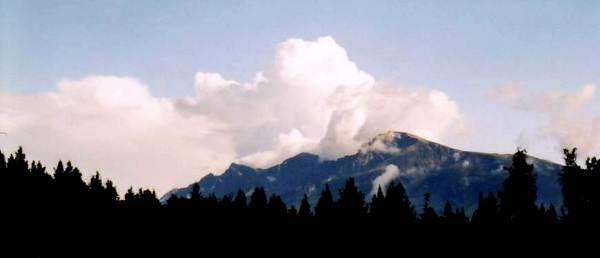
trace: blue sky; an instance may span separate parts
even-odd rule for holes
[[[312,40],[329,35],[345,50],[358,67],[378,80],[409,87],[425,87],[441,90],[457,103],[469,123],[478,131],[471,140],[446,138],[446,143],[472,150],[503,152],[512,151],[522,140],[522,134],[533,135],[548,119],[543,112],[516,110],[509,105],[492,101],[486,97],[490,91],[504,84],[517,82],[527,92],[534,95],[549,91],[576,91],[586,84],[600,82],[600,1],[178,1],[3,1],[0,6],[0,89],[16,94],[33,94],[55,90],[58,82],[65,78],[80,79],[90,75],[110,75],[136,78],[149,87],[152,95],[159,97],[181,97],[195,95],[194,74],[199,71],[220,73],[224,78],[250,82],[257,71],[262,71],[271,64],[276,46],[290,38]],[[552,140],[525,141],[534,154],[555,160],[560,157]],[[585,108],[586,114],[595,117],[600,115],[600,102],[594,99]]]
[[[150,84],[156,94],[181,95],[190,91],[191,74],[198,70],[219,71],[227,77],[250,79],[254,72],[262,69],[270,59],[274,45],[288,38],[312,39],[330,34],[347,50],[351,57],[361,68],[377,77],[409,84],[422,84],[442,89],[458,98],[466,91],[517,80],[533,87],[574,87],[599,79],[600,55],[600,4],[596,1],[312,1],[291,2],[287,1],[6,1],[2,3],[2,85],[11,89],[32,91],[49,88],[63,77],[77,77],[92,73],[120,74],[138,77]]]

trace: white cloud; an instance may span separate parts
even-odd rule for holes
[[[78,81],[66,80],[59,82],[57,91],[33,95],[16,95],[0,91],[0,126],[10,134],[1,140],[3,152],[15,150],[18,145],[23,145],[27,154],[36,159],[40,159],[50,168],[55,166],[58,159],[71,160],[88,175],[99,169],[105,178],[110,178],[118,184],[121,192],[131,185],[138,186],[154,187],[160,192],[164,192],[177,185],[185,185],[211,171],[222,171],[235,156],[233,142],[224,125],[202,116],[185,116],[176,110],[170,100],[153,97],[145,85],[136,80],[129,78],[106,76],[90,76]]]
[[[195,74],[196,92],[199,98],[203,96],[212,92],[226,89],[232,86],[238,86],[241,84],[232,80],[225,80],[220,74],[214,73],[207,73],[199,72]]]
[[[1,144],[2,149],[13,149],[18,145],[24,145],[28,153],[42,160],[72,159],[90,174],[97,169],[124,187],[130,185],[154,187],[160,192],[190,183],[209,172],[221,172],[232,160],[260,167],[268,167],[300,152],[314,152],[326,158],[334,158],[355,152],[366,142],[379,133],[387,131],[405,131],[438,141],[463,129],[463,118],[457,104],[441,91],[422,88],[409,88],[380,83],[350,60],[345,50],[330,37],[323,37],[313,41],[290,39],[278,45],[272,64],[259,73],[248,83],[224,78],[218,73],[199,72],[195,74],[196,95],[183,98],[160,98],[152,95],[146,85],[134,79],[108,76],[91,76],[78,80],[63,80],[56,91],[31,95],[19,95],[1,92],[0,118],[2,130],[11,133]]]
[[[381,187],[383,191],[384,190],[386,189],[387,185],[393,181],[395,179],[400,176],[400,173],[398,167],[392,164],[385,166],[385,168],[384,173],[379,176],[373,180],[373,186],[370,195],[372,195],[376,194],[379,187]]]
[[[402,136],[391,131],[387,131],[389,132],[378,135],[371,141],[362,145],[360,150],[364,153],[369,152],[369,151],[374,152],[394,154],[400,153],[401,149],[395,146],[395,141],[399,140]]]
[[[329,159],[356,152],[362,144],[378,134],[387,130],[408,131],[440,142],[446,135],[462,130],[463,119],[456,103],[443,92],[426,89],[409,89],[378,83],[372,76],[361,70],[349,58],[345,50],[330,37],[323,37],[313,41],[291,39],[279,44],[272,65],[265,71],[258,73],[254,81],[246,83],[223,79],[219,74],[198,73],[196,84],[199,100],[192,102],[179,102],[180,108],[193,113],[203,114],[228,125],[233,132],[239,156],[239,162],[261,167],[272,165],[298,152],[306,151],[317,153]]]
[[[557,149],[577,147],[580,151],[580,155],[597,155],[600,151],[600,135],[597,134],[600,129],[600,115],[592,112],[587,112],[587,108],[593,103],[597,87],[593,84],[588,84],[575,91],[551,90],[540,92],[521,92],[506,103],[508,103],[514,108],[518,110],[533,112],[547,117],[547,122],[540,127],[538,132],[532,136],[520,135],[520,142],[535,142],[537,139],[530,139],[527,137],[534,137],[540,139],[557,139]]]
[[[270,146],[269,150],[260,151],[238,158],[241,163],[249,164],[256,167],[267,167],[280,162],[282,158],[287,158],[304,151],[313,149],[316,143],[314,140],[304,137],[300,131],[296,129],[292,129],[288,134],[279,134],[274,145]]]
[[[596,85],[588,84],[577,91],[572,93],[560,91],[547,92],[544,97],[537,110],[546,114],[549,118],[549,123],[544,127],[542,131],[545,135],[559,139],[560,148],[566,147],[570,148],[577,147],[582,155],[597,155],[600,151],[600,136],[598,133],[600,130],[600,115],[587,113],[584,109],[593,101],[596,89]]]

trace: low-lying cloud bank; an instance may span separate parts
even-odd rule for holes
[[[199,72],[195,74],[196,95],[183,98],[164,98],[152,95],[148,86],[134,78],[94,75],[79,79],[65,79],[59,82],[56,91],[31,94],[17,94],[0,90],[0,129],[9,134],[0,140],[0,146],[4,152],[12,151],[19,145],[23,145],[32,158],[41,160],[53,166],[59,158],[73,160],[88,175],[99,169],[104,176],[115,180],[122,191],[130,185],[156,188],[160,194],[174,187],[185,185],[211,172],[219,173],[234,161],[265,168],[299,152],[313,152],[328,158],[334,158],[357,151],[361,145],[377,134],[388,130],[407,131],[437,141],[463,130],[464,120],[458,105],[442,91],[423,88],[407,88],[381,83],[352,62],[344,49],[330,37],[323,37],[313,41],[290,39],[278,44],[272,64],[248,83],[224,78],[219,73]]]

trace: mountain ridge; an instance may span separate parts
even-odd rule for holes
[[[507,174],[503,168],[511,163],[512,154],[485,153],[464,151],[433,142],[409,133],[389,131],[378,135],[368,142],[362,145],[356,153],[331,160],[322,160],[318,155],[305,152],[293,156],[276,165],[266,168],[255,168],[241,164],[233,163],[220,175],[209,174],[198,181],[202,194],[213,193],[218,196],[235,193],[240,188],[249,195],[254,187],[263,186],[268,193],[279,194],[288,205],[297,205],[304,194],[308,195],[313,206],[325,184],[329,184],[335,196],[348,177],[354,177],[360,190],[367,194],[373,191],[375,179],[384,174],[388,165],[394,165],[399,170],[391,180],[403,183],[414,205],[418,207],[422,202],[422,195],[428,191],[431,195],[432,205],[439,209],[447,199],[456,207],[464,207],[468,211],[472,211],[476,204],[479,192],[495,192],[500,189],[503,180]],[[560,165],[529,155],[529,162],[534,164],[538,179],[538,199],[540,203],[553,204],[559,206],[562,202],[560,188],[557,181],[560,170]],[[166,201],[171,195],[186,196],[191,190],[191,185],[171,190],[162,197],[161,201]],[[370,201],[370,196],[365,197]]]

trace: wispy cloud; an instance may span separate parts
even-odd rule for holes
[[[384,173],[383,173],[379,176],[373,180],[373,186],[370,195],[372,195],[376,194],[379,187],[381,187],[385,192],[386,186],[390,183],[395,179],[400,176],[400,172],[398,167],[396,165],[390,164],[385,167]]]
[[[587,84],[576,90],[571,91],[559,90],[548,90],[540,92],[523,91],[518,85],[513,85],[509,84],[495,89],[492,95],[496,97],[495,99],[507,104],[516,110],[531,112],[544,116],[546,121],[533,136],[521,134],[519,137],[519,142],[535,142],[536,139],[529,139],[532,137],[543,139],[556,139],[558,142],[557,149],[577,147],[582,155],[597,155],[600,151],[600,136],[598,132],[600,129],[600,115],[592,112],[588,112],[587,108],[592,104],[595,99],[595,94],[597,90],[597,86],[593,84]]]

